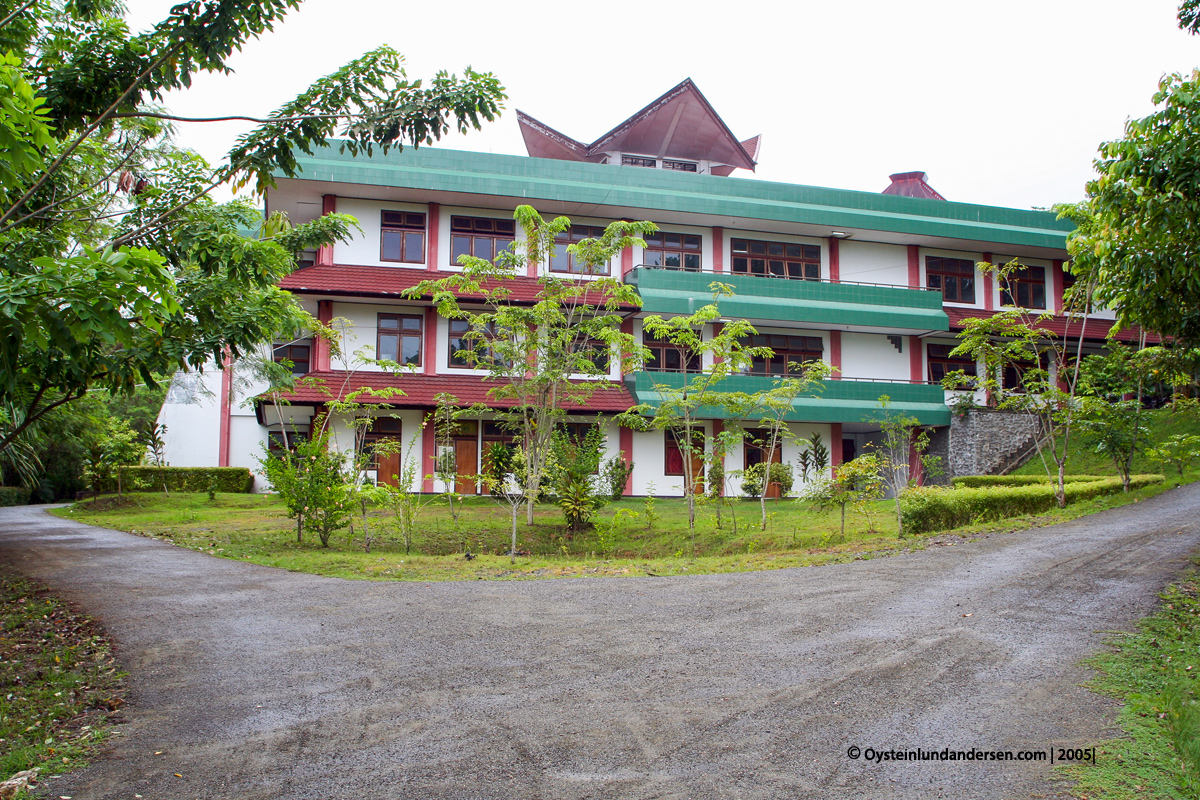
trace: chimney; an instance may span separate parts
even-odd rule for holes
[[[882,193],[892,195],[945,201],[945,198],[928,184],[926,173],[919,171],[896,173],[889,176],[891,183]]]

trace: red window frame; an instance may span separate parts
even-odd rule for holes
[[[486,362],[495,358],[494,349],[486,345],[486,350],[478,363],[472,364],[462,357],[455,355],[459,352],[473,349],[474,339],[482,338],[490,341],[496,337],[494,323],[489,323],[488,331],[480,331],[474,328],[470,319],[450,319],[447,326],[448,334],[448,357],[447,366],[453,368],[476,369],[486,369]]]
[[[973,378],[977,378],[977,363],[975,359],[969,356],[950,356],[950,352],[955,349],[956,345],[946,345],[931,343],[927,343],[928,378],[933,383],[940,384],[946,374],[961,370]]]
[[[643,263],[648,266],[670,269],[681,269],[685,271],[702,271],[702,236],[697,234],[673,233],[660,231],[642,236],[647,245],[644,250]]]
[[[596,239],[603,235],[604,229],[596,226],[572,225],[568,230],[561,233],[556,237],[554,250],[550,254],[549,262],[550,270],[557,273],[608,275],[610,270],[609,264],[596,265],[592,268],[584,264],[577,264],[574,254],[568,252],[566,247],[586,239]]]
[[[491,261],[505,249],[510,249],[515,242],[515,221],[483,217],[451,216],[451,227],[449,255],[449,265],[458,266],[461,255],[471,255]]]
[[[731,271],[736,274],[744,274],[771,277],[819,281],[821,277],[821,246],[737,238],[731,240]]]
[[[273,347],[273,360],[276,364],[286,360],[292,362],[292,375],[304,375],[311,371],[311,344],[290,343]]]
[[[426,214],[414,212],[383,210],[381,214],[381,227],[380,260],[386,262],[409,263],[425,263]]]
[[[754,357],[748,370],[748,374],[781,376],[787,374],[801,374],[802,368],[792,364],[801,365],[805,362],[822,360],[824,356],[824,343],[820,336],[800,336],[776,334],[758,334],[749,337],[749,347],[769,347],[774,351],[771,357]]]
[[[643,366],[644,371],[665,372],[698,373],[702,371],[701,358],[699,354],[687,353],[685,348],[669,341],[650,338],[645,338],[642,345],[650,351],[650,355]]]
[[[1027,266],[1014,271],[1001,283],[1001,305],[1043,310],[1047,308],[1046,268],[1038,266]]]
[[[393,417],[377,417],[372,419],[371,427],[363,430],[360,437],[360,452],[366,452],[370,456],[367,465],[367,469],[378,469],[378,462],[377,455],[371,446],[377,442],[390,439],[396,441],[401,441],[402,431],[402,424],[400,419]]]
[[[424,335],[423,316],[416,314],[390,314],[380,313],[377,317],[377,358],[391,360],[401,364],[418,367],[422,365],[422,347]],[[385,354],[385,340],[395,341]],[[411,353],[406,359],[404,354],[406,349]]]
[[[966,259],[926,256],[926,287],[933,289],[940,289],[943,294],[943,301],[970,304],[975,304],[975,262]]]

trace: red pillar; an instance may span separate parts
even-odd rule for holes
[[[837,330],[830,330],[830,364],[833,369],[832,376],[833,379],[841,379],[842,355],[842,343],[841,336],[842,332]]]
[[[632,246],[622,250],[620,258],[620,267],[623,281],[633,268],[633,249]]]
[[[623,460],[627,466],[633,466],[633,461],[632,457],[633,449],[633,430],[622,426],[619,430],[619,447],[621,451]],[[632,495],[633,491],[632,471],[627,479],[623,494],[626,496]]]
[[[985,310],[991,311],[995,309],[995,305],[993,297],[993,277],[991,273],[987,273],[983,277],[984,304]],[[982,260],[990,264],[993,258],[993,253],[982,253]]]
[[[232,362],[227,349],[222,366],[222,375],[220,405],[218,467],[230,467],[230,437],[231,421]]]
[[[331,368],[330,344],[325,340],[317,336],[313,344],[314,353],[313,363],[314,371],[327,373]],[[317,320],[326,326],[333,320],[332,300],[318,300]]]
[[[428,203],[428,239],[429,243],[427,255],[426,271],[436,271],[440,269],[440,251],[439,244],[440,222],[440,205],[436,203]]]
[[[924,378],[923,347],[921,339],[914,335],[909,337],[910,365],[910,380],[914,383],[918,383],[923,382]]]
[[[712,228],[713,236],[713,270],[716,274],[724,272],[724,231],[723,227],[715,226]]]
[[[426,308],[424,321],[423,360],[423,372],[427,375],[433,375],[436,371],[435,365],[437,352],[438,322],[439,317],[435,308],[431,306]]]
[[[316,260],[316,265],[321,266],[331,266],[333,263],[333,244],[321,246],[318,250]],[[322,200],[322,216],[335,213],[337,208],[337,195],[323,195]]]
[[[843,448],[842,439],[842,423],[832,423],[830,426],[830,440],[829,444],[830,458],[830,465],[831,471],[842,463]]]
[[[835,237],[828,238],[829,252],[829,280],[835,282],[840,281],[840,240]]]
[[[629,336],[633,335],[634,322],[632,317],[622,320],[620,328],[622,334]],[[622,378],[631,371],[627,367],[627,361],[622,353],[621,364],[621,372]]]
[[[432,476],[436,466],[436,442],[434,421],[432,411],[424,419],[422,435],[422,457],[421,461],[422,469],[422,491],[431,494],[434,490],[434,480]]]
[[[910,288],[920,288],[921,284],[920,277],[920,270],[919,245],[907,245],[908,269],[908,284]]]

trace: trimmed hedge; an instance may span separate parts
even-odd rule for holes
[[[0,507],[27,505],[30,499],[31,493],[29,489],[24,487],[18,487],[0,486]]]
[[[182,492],[207,492],[211,486],[216,492],[231,493],[249,493],[253,486],[253,476],[247,467],[182,467],[126,466],[121,468],[123,489],[128,492],[135,485],[142,491],[161,491],[164,472],[168,490]],[[117,487],[115,478],[101,489],[106,492],[115,492]]]
[[[964,476],[953,478],[954,487],[971,488],[993,486],[1021,486],[1057,483],[1057,479],[1044,475],[1040,476],[1008,475],[999,476],[985,475],[977,476]],[[1107,479],[1112,476],[1080,475],[1066,475],[1064,483],[1097,481]]]
[[[921,533],[951,529],[971,524],[1048,511],[1057,506],[1053,484],[1043,483],[1023,486],[1000,486],[965,488],[926,487],[910,490],[901,496],[901,516],[905,533]],[[1065,485],[1067,504],[1123,491],[1122,480],[1114,477],[1088,481],[1076,481]],[[1166,479],[1161,474],[1135,475],[1131,479],[1131,489],[1159,483]]]

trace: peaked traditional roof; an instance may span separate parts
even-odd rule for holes
[[[607,150],[656,157],[695,161],[708,160],[724,166],[713,167],[713,174],[726,175],[738,168],[754,171],[762,135],[741,142],[736,138],[689,77],[591,144],[585,144],[571,138],[518,110],[518,119],[529,156],[574,161],[600,161]]]
[[[892,174],[888,178],[893,182],[881,193],[893,195],[945,201],[946,199],[930,186],[927,181],[927,174],[919,171]]]

